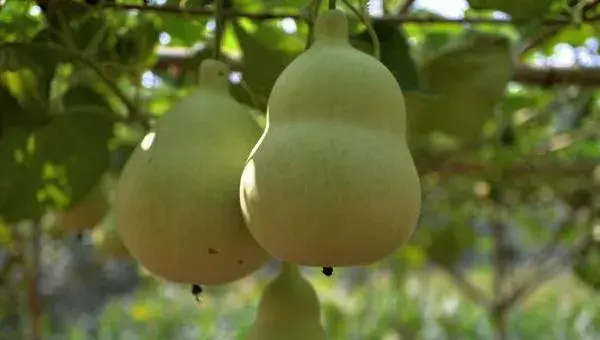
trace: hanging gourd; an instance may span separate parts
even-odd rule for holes
[[[314,44],[285,69],[277,80],[269,97],[266,129],[247,161],[240,183],[240,202],[249,230],[261,246],[278,259],[295,264],[313,266],[348,266],[370,264],[390,254],[408,241],[418,220],[421,202],[420,181],[406,139],[406,114],[402,91],[391,72],[377,59],[352,47],[349,42],[348,21],[342,10],[327,10],[318,16],[314,29]]]
[[[207,59],[200,65],[200,85],[168,110],[156,123],[155,131],[147,135],[126,163],[116,189],[114,209],[119,234],[132,256],[150,272],[173,282],[210,285],[227,283],[244,277],[263,265],[270,256],[254,241],[244,224],[238,200],[239,177],[249,153],[262,131],[249,111],[229,95],[228,66],[220,61]]]

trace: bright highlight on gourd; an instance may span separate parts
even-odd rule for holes
[[[406,139],[406,116],[403,94],[392,73],[378,60],[352,47],[348,40],[348,23],[345,13],[339,10],[329,10],[320,14],[315,23],[313,45],[287,67],[276,81],[268,101],[267,126],[260,140],[252,151],[240,180],[240,202],[249,231],[261,246],[277,259],[299,265],[316,266],[349,266],[369,264],[389,255],[409,240],[418,220],[421,202],[420,182]]]
[[[261,130],[249,111],[230,96],[228,78],[229,69],[225,63],[210,59],[200,65],[200,86],[174,106],[157,122],[155,130],[135,150],[125,166],[116,189],[114,211],[119,234],[133,258],[154,274],[174,282],[209,285],[226,283],[245,277],[263,265],[270,257],[253,239],[244,224],[238,200],[239,177],[249,152],[260,137]]]

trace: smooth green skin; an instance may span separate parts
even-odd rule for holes
[[[131,255],[152,273],[173,282],[211,285],[228,283],[246,276],[259,268],[268,260],[269,256],[252,238],[244,224],[239,205],[239,178],[248,154],[260,136],[261,129],[249,112],[233,99],[228,92],[228,67],[224,64],[211,59],[201,64],[200,85],[198,89],[176,104],[157,122],[155,139],[148,149],[142,141],[126,164],[116,188],[114,209],[119,232]]]
[[[320,321],[320,303],[317,295],[311,284],[301,274],[298,268],[294,265],[283,263],[282,268],[277,277],[266,286],[261,296],[258,308],[257,317],[248,335],[248,340],[323,340],[327,339],[326,333]]]
[[[349,45],[346,17],[340,10],[321,13],[315,25],[315,42],[309,50],[297,58],[279,77],[270,95],[267,128],[249,159],[241,178],[240,202],[250,231],[254,237],[271,255],[284,261],[307,266],[352,266],[372,263],[390,254],[408,241],[418,220],[421,202],[420,182],[412,157],[406,143],[405,124],[406,117],[402,92],[390,71],[375,59]]]

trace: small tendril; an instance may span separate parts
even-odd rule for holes
[[[353,14],[359,18],[362,23],[366,26],[368,33],[372,41],[373,47],[373,57],[380,61],[380,42],[378,36],[366,15],[365,15],[358,9],[348,0],[341,0],[344,4]]]

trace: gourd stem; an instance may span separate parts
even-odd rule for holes
[[[353,14],[357,16],[360,20],[366,27],[369,35],[372,41],[373,47],[373,51],[372,56],[379,60],[380,60],[380,42],[376,33],[373,27],[365,15],[358,9],[348,0],[342,0],[345,6],[349,8]]]
[[[297,265],[286,262],[282,262],[281,265],[281,270],[280,268],[281,274],[282,274],[286,276],[292,275],[297,272],[298,268]]]
[[[328,7],[331,11],[332,10],[336,9],[336,2],[338,1],[334,0],[329,0],[328,3]]]
[[[214,47],[213,56],[215,60],[219,60],[221,56],[222,52],[222,44],[225,28],[225,0],[215,0],[215,28]]]

